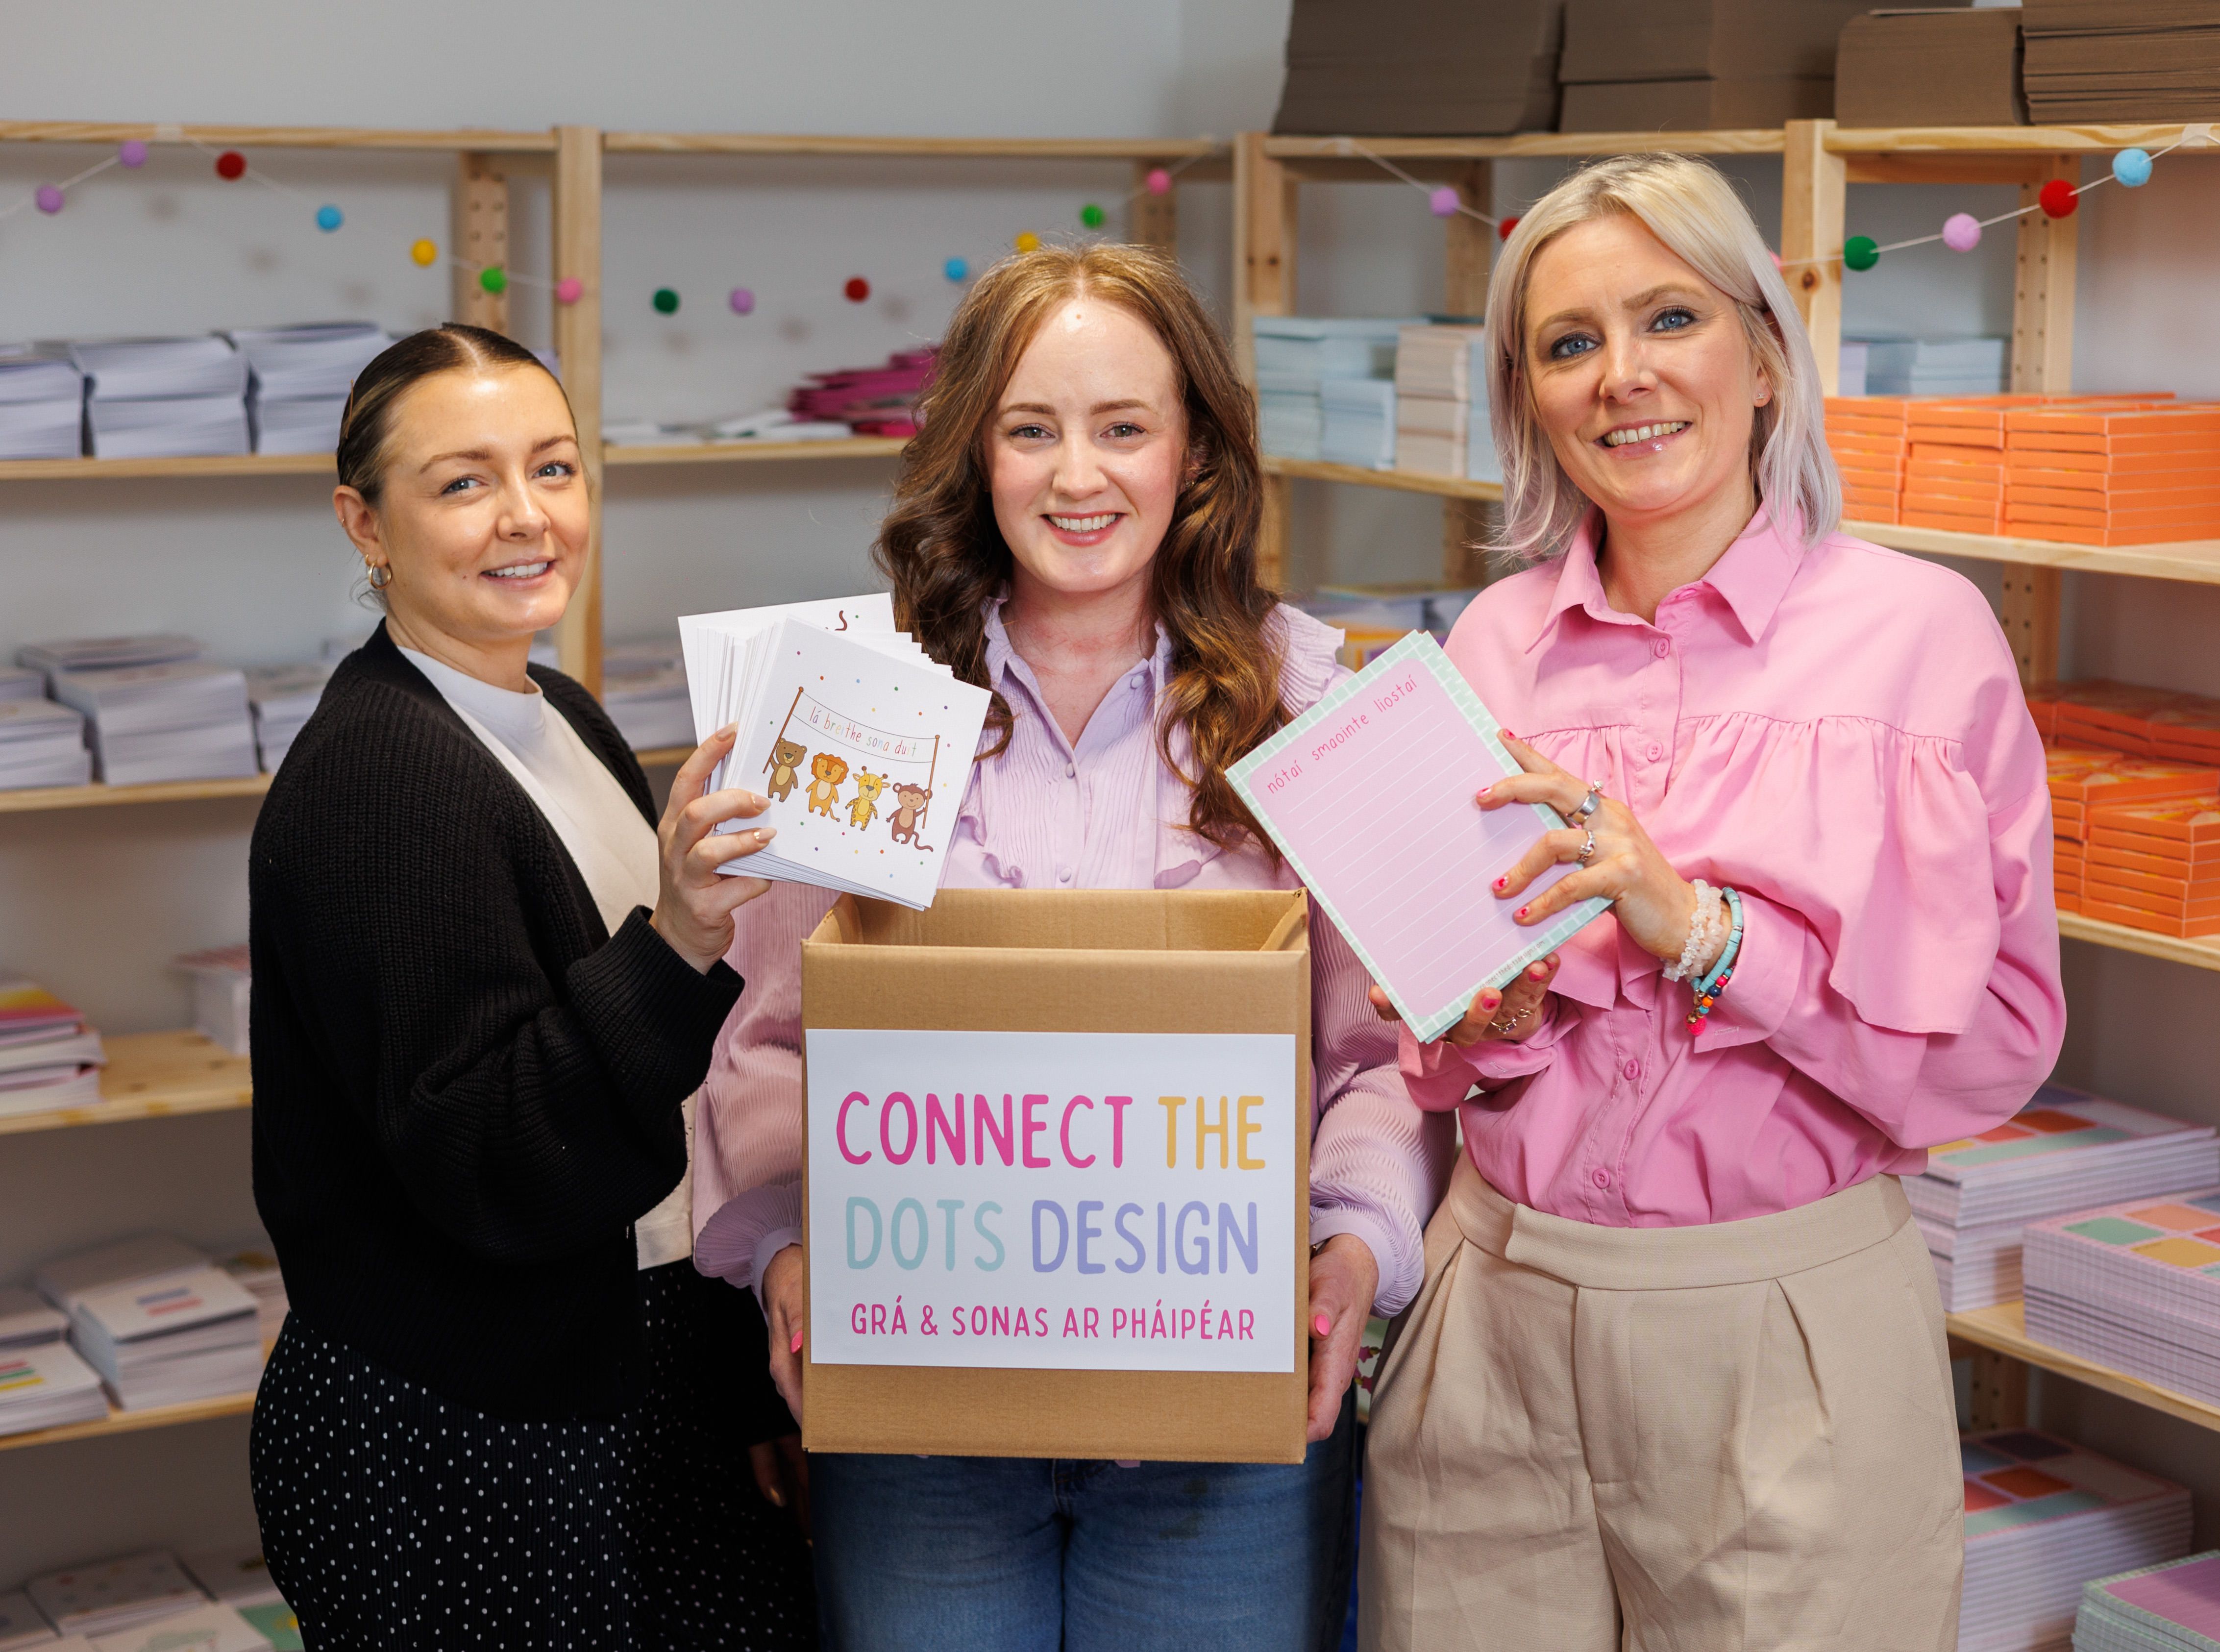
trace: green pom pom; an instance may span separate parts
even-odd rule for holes
[[[481,287],[488,294],[500,294],[505,291],[508,282],[505,271],[500,265],[487,266],[479,272],[478,282]]]
[[[1855,271],[1869,271],[1877,265],[1880,254],[1877,243],[1872,237],[1861,235],[1849,238],[1844,244],[1843,257],[1846,267]]]
[[[1080,211],[1080,219],[1083,226],[1090,229],[1100,228],[1106,221],[1106,214],[1100,205],[1090,203],[1082,206]]]
[[[675,290],[667,287],[657,289],[652,297],[652,306],[658,313],[667,315],[676,313],[680,307],[680,296]]]

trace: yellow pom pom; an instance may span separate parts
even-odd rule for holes
[[[1028,253],[1038,249],[1041,244],[1039,236],[1032,231],[1017,234],[1013,241],[1014,249],[1020,253]]]
[[[419,239],[410,247],[410,255],[414,262],[420,266],[430,266],[438,257],[438,249],[435,243],[428,239]]]

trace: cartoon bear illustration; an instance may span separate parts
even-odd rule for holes
[[[775,742],[774,751],[765,765],[771,776],[767,790],[770,797],[783,801],[788,800],[798,780],[801,764],[807,755],[806,748],[794,742],[782,739]]]
[[[857,793],[851,803],[851,824],[853,828],[859,830],[868,827],[876,817],[876,803],[886,783],[886,777],[859,770],[854,776]]]
[[[898,806],[889,818],[889,830],[892,839],[932,853],[932,846],[917,842],[918,833],[930,801],[930,793],[926,789],[907,782],[896,784],[895,789]]]
[[[824,814],[829,818],[834,818],[834,806],[839,802],[838,788],[848,776],[848,766],[844,760],[830,753],[821,752],[811,760],[812,782],[806,790],[808,812]]]

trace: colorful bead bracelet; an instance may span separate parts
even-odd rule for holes
[[[1728,940],[1712,971],[1692,985],[1693,1004],[1687,1023],[1692,1034],[1699,1034],[1703,1025],[1730,982],[1743,932],[1743,912],[1740,894],[1730,887],[1720,890],[1731,918]]]

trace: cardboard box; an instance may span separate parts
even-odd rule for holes
[[[1551,130],[1557,121],[1557,64],[1562,45],[1564,0],[1404,0],[1384,11],[1374,0],[1294,0],[1288,28],[1282,96],[1272,128],[1275,133],[1381,136],[1473,135]]]
[[[1777,127],[1790,120],[1828,118],[1832,114],[1833,81],[1825,78],[1771,77],[1756,78],[1703,78],[1606,82],[1565,85],[1558,129],[1564,132],[1683,132]]]
[[[1708,79],[1834,79],[1838,37],[1849,20],[1866,9],[1867,0],[1568,0],[1561,78],[1566,84]]]
[[[1300,1462],[1306,1450],[1308,1160],[1312,1098],[1308,898],[1301,892],[945,890],[924,913],[844,897],[801,948],[808,1130],[804,1219],[813,1301],[802,1437],[811,1450],[1188,1461]],[[971,1092],[971,1162],[963,1163],[965,1091]],[[1227,1311],[1238,1301],[1254,1319],[1243,1328]],[[939,1095],[957,1103],[951,1129]],[[1151,1320],[1135,1333],[1129,1307]]]
[[[1836,66],[1836,119],[1847,127],[2000,126],[2028,123],[2028,112],[2020,85],[2021,18],[2018,8],[1961,8],[1871,11],[1844,24],[1839,38]]]

